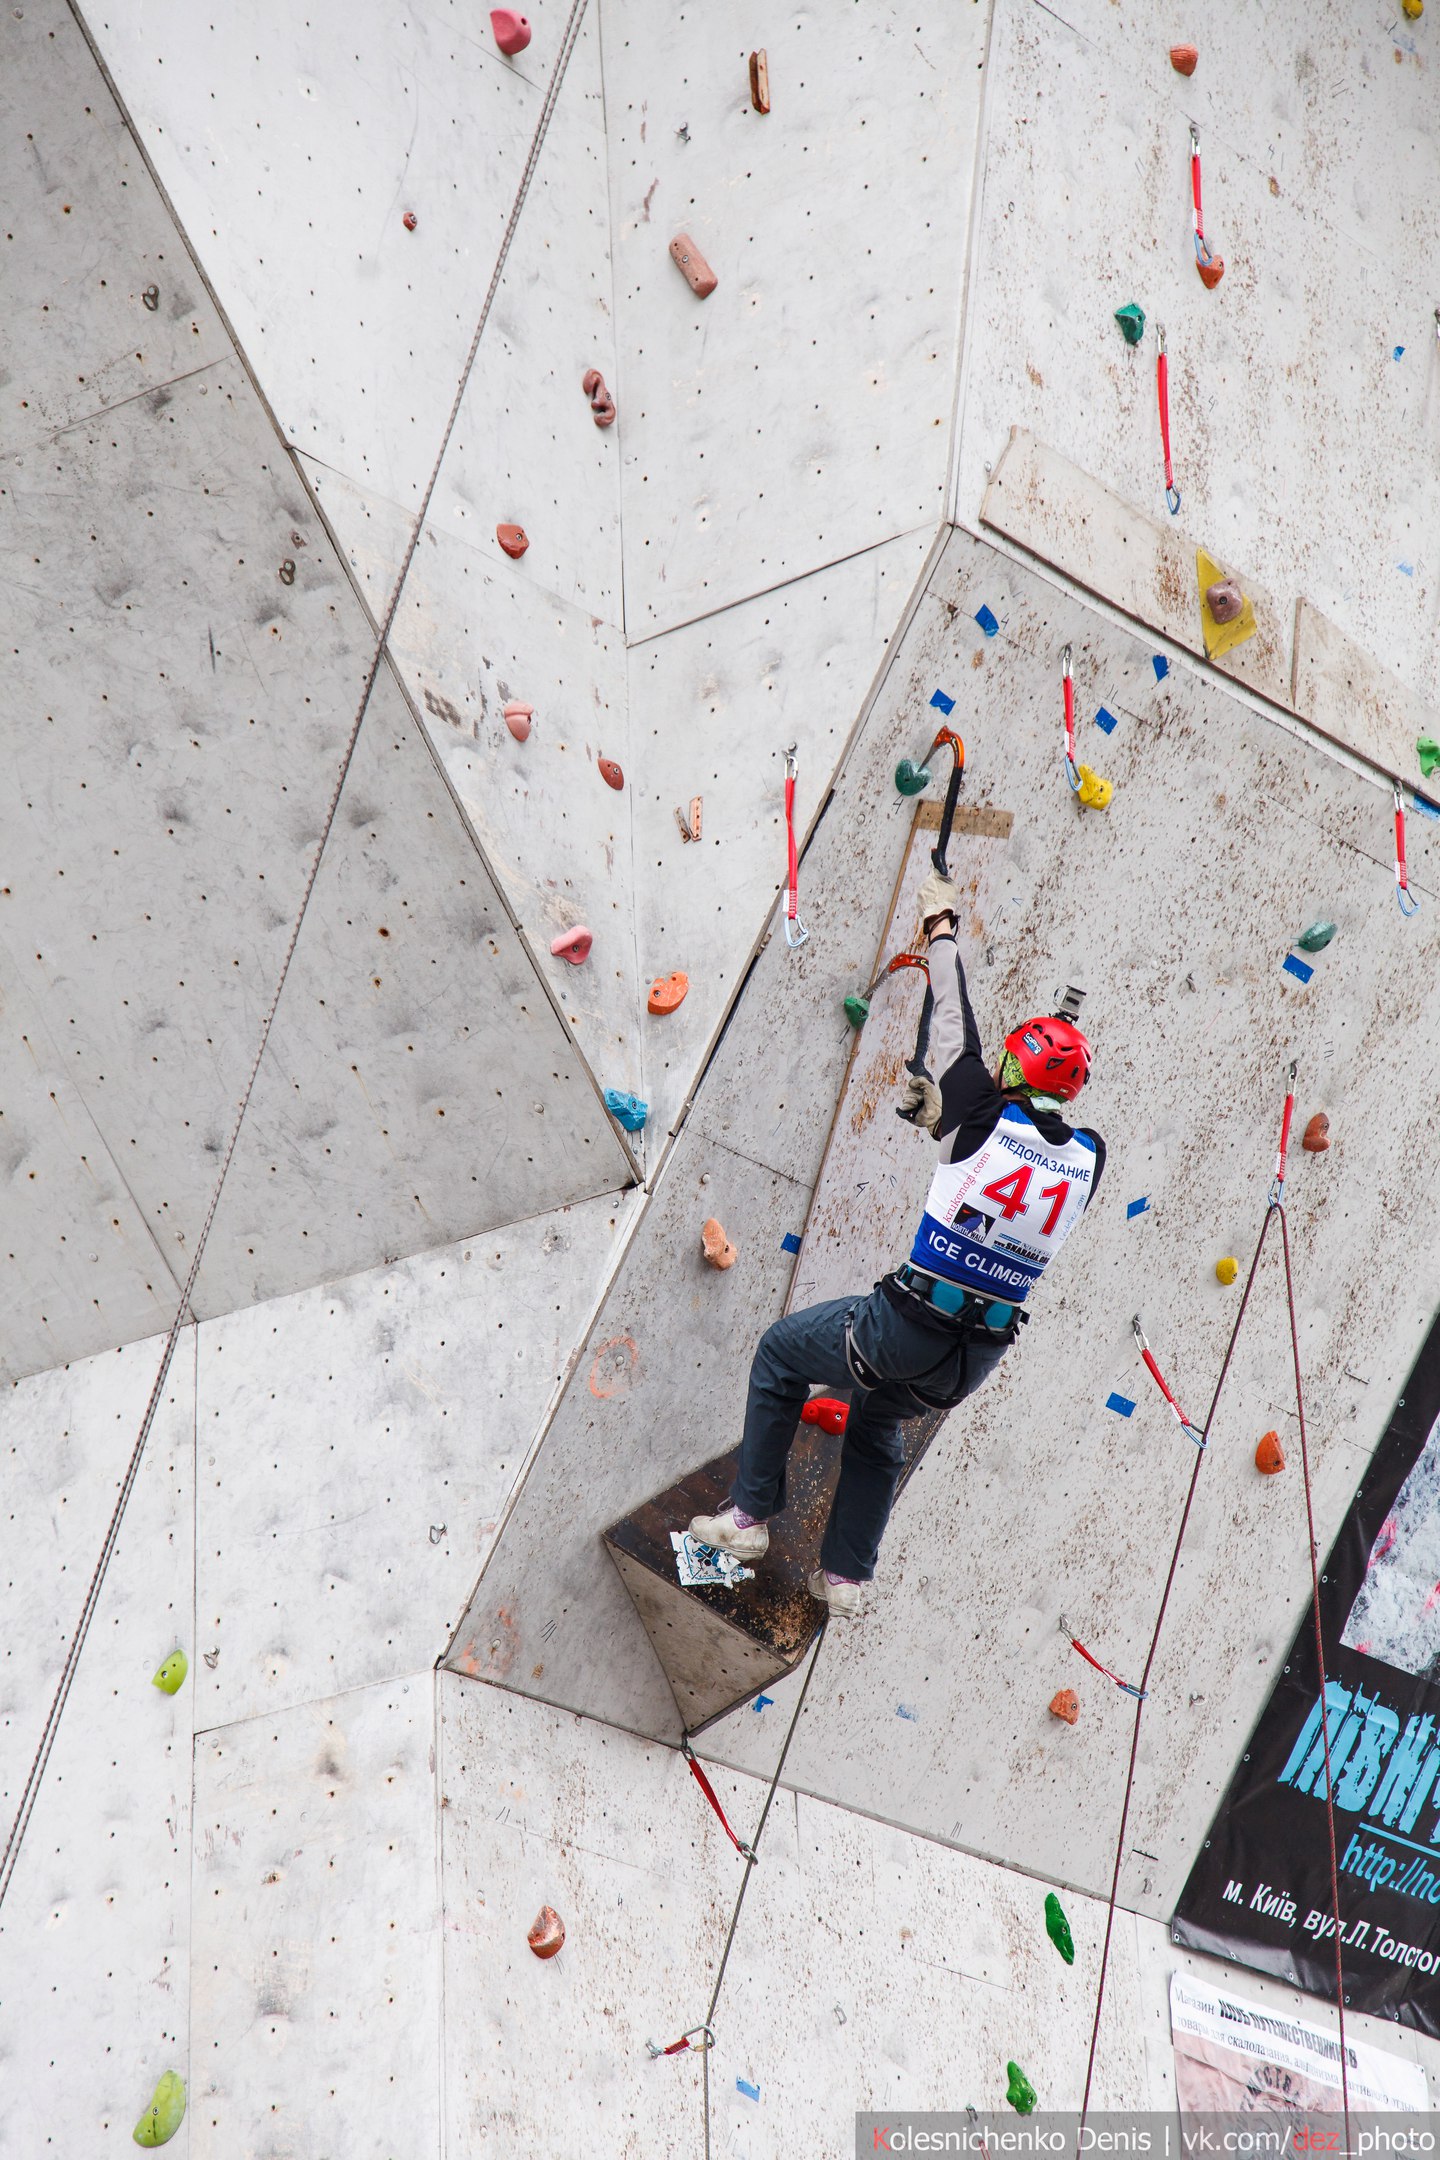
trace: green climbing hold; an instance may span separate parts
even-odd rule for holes
[[[169,1655],[152,1677],[152,1685],[168,1695],[174,1695],[184,1683],[188,1673],[188,1661],[184,1652],[178,1649]]]
[[[185,2115],[186,2095],[184,2082],[176,2072],[168,2071],[160,2077],[151,2101],[133,2131],[133,2141],[141,2147],[157,2147],[166,2144],[178,2130]]]
[[[1114,312],[1114,318],[1120,326],[1127,344],[1135,347],[1142,341],[1147,317],[1137,303],[1128,303]]]
[[[847,1019],[853,1028],[859,1029],[868,1018],[870,1010],[868,1000],[857,992],[847,996],[844,1001],[844,1009]]]
[[[1029,2114],[1036,2108],[1037,2094],[1022,2070],[1015,2062],[1011,2061],[1007,2063],[1008,2086],[1006,2097],[1009,2104],[1020,2114]]]
[[[920,793],[928,786],[931,776],[929,769],[923,765],[918,767],[908,757],[902,759],[897,766],[895,774],[895,783],[898,791],[904,796],[914,796]]]
[[[1423,777],[1429,778],[1440,763],[1440,745],[1434,738],[1423,736],[1417,740],[1415,747]]]
[[[1073,1939],[1068,1921],[1057,1896],[1052,1892],[1047,1894],[1045,1901],[1045,1916],[1047,1932],[1054,1946],[1067,1965],[1074,1964],[1075,1953]]]
[[[1313,923],[1303,932],[1298,940],[1300,949],[1312,953],[1321,951],[1332,941],[1338,930],[1334,923],[1321,919]]]

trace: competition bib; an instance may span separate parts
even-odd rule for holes
[[[1060,1146],[1048,1144],[1022,1109],[1010,1104],[979,1150],[961,1160],[936,1167],[910,1257],[912,1264],[992,1298],[1020,1304],[1079,1219],[1091,1193],[1096,1159],[1093,1141],[1078,1132]]]

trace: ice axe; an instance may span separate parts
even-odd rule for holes
[[[871,997],[889,975],[902,968],[917,968],[928,975],[928,964],[922,956],[906,952],[896,956],[884,965],[877,976],[863,993],[851,993],[844,1001],[845,1014],[853,1028],[859,1029],[869,1016]]]
[[[941,746],[951,749],[952,765],[942,809],[936,844],[931,853],[932,866],[941,878],[949,878],[947,857],[964,769],[964,746],[960,737],[947,728],[941,728],[926,755],[927,760]],[[919,1020],[913,1055],[906,1061],[905,1070],[914,1077],[928,1078],[927,1053],[934,1008],[933,992],[929,982],[927,968],[927,986]],[[916,1123],[923,1106],[917,1105],[896,1107],[896,1114],[907,1122]],[[902,760],[895,782],[902,792],[908,792],[901,777],[910,761]]]

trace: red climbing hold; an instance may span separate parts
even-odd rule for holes
[[[1266,1475],[1272,1475],[1284,1470],[1285,1460],[1277,1432],[1272,1430],[1265,1433],[1257,1445],[1254,1458],[1257,1470]]]
[[[723,1227],[717,1219],[711,1218],[702,1225],[701,1236],[702,1255],[707,1264],[716,1270],[723,1271],[733,1266],[737,1257],[737,1250],[728,1239]]]
[[[589,957],[593,943],[593,934],[589,928],[583,925],[575,925],[568,931],[559,934],[552,940],[550,949],[553,956],[566,960],[569,964],[579,966]]]
[[[586,371],[582,379],[582,387],[590,402],[596,426],[603,429],[613,425],[617,415],[617,408],[600,371],[592,368]]]
[[[403,216],[402,221],[404,228],[408,231],[413,232],[417,229],[418,221],[416,213],[408,210]]]
[[[565,1942],[565,1926],[554,1908],[544,1905],[528,1931],[527,1939],[532,1952],[540,1959],[554,1958]]]
[[[688,234],[680,233],[671,240],[669,252],[697,297],[706,298],[717,288],[718,279]]]
[[[531,41],[532,31],[527,18],[516,10],[505,8],[491,10],[490,21],[497,46],[503,54],[513,57],[527,48]]]
[[[676,972],[669,977],[656,980],[651,987],[648,999],[648,1011],[653,1015],[664,1015],[674,1012],[683,1001],[689,989],[688,976],[683,972]]]
[[[1224,258],[1215,257],[1207,262],[1197,262],[1197,270],[1203,285],[1209,290],[1214,290],[1223,277],[1225,269]]]
[[[512,558],[517,559],[525,553],[529,545],[528,536],[520,525],[503,523],[496,526],[496,537],[503,551]]]
[[[815,1397],[808,1400],[802,1408],[801,1417],[802,1423],[819,1426],[825,1432],[836,1436],[843,1433],[848,1415],[848,1405],[834,1398]]]
[[[524,742],[529,738],[533,716],[533,707],[518,701],[511,701],[504,706],[503,715],[508,730],[517,741]]]
[[[622,768],[615,760],[602,756],[597,760],[599,773],[607,785],[614,790],[621,791],[624,786],[624,776]]]
[[[1074,1690],[1066,1688],[1058,1691],[1049,1704],[1049,1712],[1056,1718],[1072,1726],[1077,1723],[1079,1708],[1078,1698]]]
[[[1170,48],[1169,55],[1171,65],[1176,72],[1186,77],[1192,76],[1198,63],[1198,48],[1193,45],[1180,44]]]
[[[1330,1146],[1328,1116],[1322,1112],[1317,1112],[1307,1123],[1302,1139],[1302,1150],[1309,1152],[1327,1152]]]

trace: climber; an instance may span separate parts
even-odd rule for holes
[[[1072,1129],[1059,1114],[1087,1082],[1091,1059],[1085,1036],[1065,1017],[1036,1017],[1010,1033],[994,1079],[986,1068],[956,942],[958,896],[953,883],[932,869],[919,893],[934,1002],[932,1045],[939,1081],[912,1076],[900,1110],[940,1141],[941,1153],[909,1259],[866,1295],[832,1300],[785,1316],[763,1334],[753,1361],[738,1470],[731,1497],[717,1515],[694,1518],[692,1537],[750,1563],[768,1550],[766,1520],[784,1508],[786,1459],[811,1385],[852,1390],[838,1483],[809,1591],[836,1615],[856,1616],[904,1469],[900,1421],[957,1405],[986,1381],[1018,1334],[1029,1292],[1092,1198],[1105,1164],[1105,1143],[1090,1129]]]

